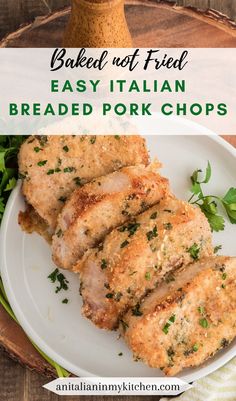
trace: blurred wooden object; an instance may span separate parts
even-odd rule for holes
[[[236,24],[221,14],[210,10],[205,12],[177,6],[167,2],[158,3],[154,1],[143,1],[126,0],[126,16],[133,40],[133,47],[236,47]],[[63,33],[70,14],[70,7],[44,17],[36,19],[34,23],[30,24],[7,36],[0,44],[1,47],[60,47],[62,43]]]
[[[20,27],[20,25],[33,22],[38,16],[46,15],[63,7],[71,5],[71,0],[0,0],[0,40],[7,34],[14,31]],[[233,20],[236,21],[236,0],[176,0],[175,3],[181,6],[191,6],[199,9],[206,10],[210,8],[218,11],[226,15]],[[161,2],[161,0],[156,0],[157,2]],[[170,2],[174,0],[166,0]]]

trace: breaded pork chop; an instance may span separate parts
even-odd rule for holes
[[[24,179],[22,188],[23,194],[26,198],[27,202],[33,206],[36,211],[48,224],[53,229],[55,228],[57,216],[62,208],[66,199],[75,188],[97,177],[114,171],[124,166],[148,163],[148,154],[145,145],[145,140],[138,136],[93,136],[86,135],[82,136],[54,136],[30,137],[22,146],[19,153],[19,170],[21,175]]]
[[[106,237],[102,247],[87,252],[79,263],[74,267],[74,271],[81,271],[81,292],[83,299],[82,313],[101,328],[110,329],[116,328],[119,320],[124,312],[130,307],[138,310],[138,304],[141,299],[160,282],[167,273],[198,258],[212,254],[211,233],[208,221],[200,210],[187,203],[170,196],[137,217],[137,218],[114,230]],[[171,280],[171,276],[166,278]]]
[[[139,314],[135,314],[132,310],[125,315],[120,325],[121,330],[129,346],[136,356],[152,367],[162,369],[166,375],[175,375],[184,368],[198,366],[232,341],[236,335],[236,258],[218,256],[204,259],[191,265],[187,268],[181,268],[173,277],[174,281],[168,284],[164,283],[150,294],[140,305]]]
[[[149,167],[141,166],[134,166],[132,167],[126,167],[105,176],[100,177],[78,189],[74,191],[62,210],[58,218],[58,222],[52,242],[52,252],[54,261],[59,267],[70,269],[83,255],[86,250],[99,244],[112,229],[122,224],[148,207],[153,205],[162,199],[168,193],[168,180],[163,178]]]

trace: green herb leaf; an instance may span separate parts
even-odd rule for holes
[[[105,269],[107,266],[107,261],[104,259],[102,259],[101,264],[101,269]]]
[[[149,280],[150,282],[151,276],[150,272],[146,272],[145,274],[145,278],[148,282]]]
[[[17,182],[15,177],[13,177],[10,179],[9,180],[4,190],[5,191],[10,191],[15,187]]]
[[[155,212],[150,215],[150,219],[156,219],[157,217],[157,212]]]
[[[168,222],[169,223],[164,223],[164,228],[167,230],[171,230],[173,228],[172,224]]]
[[[173,314],[166,323],[163,328],[162,331],[167,335],[169,331],[170,326],[174,323],[176,318],[175,314]]]
[[[210,162],[208,160],[208,164],[205,172],[205,176],[202,182],[199,178],[199,175],[202,171],[199,169],[194,171],[191,177],[192,186],[191,189],[192,195],[189,200],[190,203],[198,205],[208,220],[212,231],[218,232],[224,230],[225,226],[225,218],[218,213],[218,205],[223,206],[229,219],[232,224],[236,224],[236,188],[231,188],[227,191],[226,195],[222,198],[218,196],[204,196],[202,188],[202,184],[207,184],[210,180],[212,173]]]
[[[187,251],[189,252],[191,257],[193,258],[191,259],[198,260],[199,258],[200,246],[198,246],[195,242]]]
[[[43,149],[39,147],[34,147],[34,151],[37,153]]]
[[[64,304],[68,304],[68,301],[70,301],[66,298],[62,300],[63,305]]]
[[[52,281],[50,282],[55,283],[57,278],[57,276],[59,272],[58,268],[57,268],[47,277]]]
[[[220,251],[222,249],[222,245],[218,245],[214,247],[214,254],[217,254],[219,250]]]
[[[158,236],[157,229],[156,225],[153,229],[153,230],[150,231],[146,233],[146,234],[148,241],[150,241],[154,238]]]
[[[114,294],[112,293],[107,293],[106,296],[106,298],[111,299],[113,298]]]
[[[90,143],[93,144],[96,142],[96,136],[94,136],[90,138]]]
[[[134,308],[132,308],[132,315],[137,316],[142,316],[143,314],[140,310],[140,304],[138,304],[140,303],[136,304]]]
[[[70,173],[74,171],[76,171],[75,167],[68,167],[64,168],[63,172],[64,170],[64,173]]]
[[[41,167],[42,166],[44,166],[47,162],[47,160],[44,160],[40,161],[36,164]]]
[[[126,240],[122,242],[120,246],[120,248],[122,248],[126,247],[129,243],[129,242],[130,241]]]
[[[194,344],[193,347],[193,351],[196,352],[198,351],[199,347],[199,345],[198,344]]]
[[[209,326],[209,324],[206,318],[203,318],[199,320],[199,324],[204,328],[208,328]]]

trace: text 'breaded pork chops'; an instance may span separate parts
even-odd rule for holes
[[[128,220],[130,216],[134,216],[156,203],[166,195],[168,191],[168,180],[163,178],[149,167],[141,166],[127,167],[120,170],[99,178],[74,191],[64,207],[58,218],[58,224],[53,237],[52,248],[54,262],[60,267],[66,268],[70,269],[83,255],[86,250],[100,243],[110,231]]]
[[[144,295],[158,284],[165,274],[183,264],[187,264],[199,257],[207,256],[212,254],[211,233],[208,221],[199,209],[170,196],[140,215],[134,220],[112,231],[106,238],[102,247],[87,252],[79,263],[74,267],[74,271],[81,271],[81,292],[83,299],[82,313],[100,327],[110,329],[116,328],[119,319],[128,307],[139,309],[137,304]]]
[[[145,140],[138,136],[91,136],[87,135],[79,136],[58,136],[30,137],[22,146],[19,153],[19,171],[24,179],[23,184],[22,191],[28,202],[47,223],[53,229],[55,228],[57,216],[62,208],[66,199],[75,188],[97,177],[114,171],[125,166],[148,163],[148,154],[145,145]]]
[[[174,281],[168,284],[164,283],[156,289],[142,302],[137,315],[130,311],[124,316],[120,326],[122,332],[129,346],[137,357],[141,359],[151,367],[160,368],[168,375],[175,375],[184,368],[188,367],[197,366],[216,353],[216,351],[228,345],[236,335],[236,258],[218,256],[201,260],[191,265],[186,269],[181,268],[173,277]]]

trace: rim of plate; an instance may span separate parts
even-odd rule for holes
[[[6,246],[6,229],[11,218],[11,212],[15,202],[15,200],[19,195],[21,186],[19,183],[12,192],[9,198],[4,214],[0,231],[0,252],[1,258],[0,262],[1,273],[5,290],[11,306],[21,326],[29,338],[35,342],[37,346],[53,360],[67,370],[72,373],[78,376],[87,377],[95,376],[95,375],[77,365],[75,365],[68,360],[64,358],[50,347],[47,344],[46,340],[41,338],[35,330],[33,329],[29,320],[25,315],[19,306],[14,294],[9,277],[7,269],[6,254],[5,250]],[[236,356],[236,343],[230,348],[225,350],[219,357],[197,371],[184,375],[184,371],[179,377],[187,382],[193,382],[208,375],[221,367]],[[220,137],[210,131],[208,135],[203,135],[218,143],[236,158],[236,149],[230,144]],[[200,131],[202,126],[194,123]],[[173,135],[165,135],[169,137]]]

